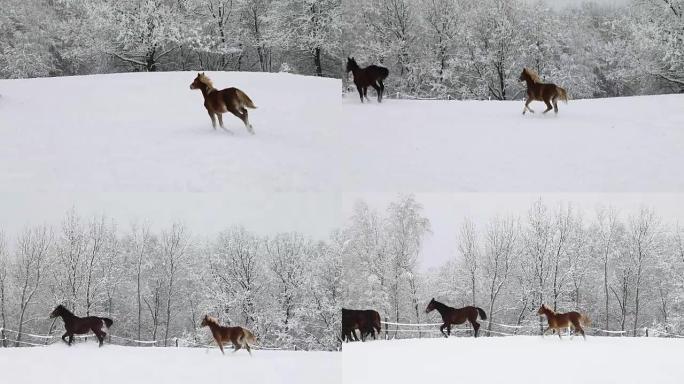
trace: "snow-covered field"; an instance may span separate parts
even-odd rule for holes
[[[387,99],[382,105],[374,102],[362,105],[353,93],[340,100],[340,80],[281,74],[221,72],[208,74],[219,88],[235,86],[245,91],[259,107],[249,113],[257,135],[249,136],[238,119],[226,114],[225,122],[235,135],[212,130],[200,92],[188,89],[196,72],[140,73],[0,81],[0,191],[156,192],[233,191],[366,191],[373,192],[546,191],[643,192],[684,190],[678,164],[684,164],[684,95],[673,95],[572,101],[560,105],[559,116],[538,114],[522,116],[522,101],[412,101]],[[542,104],[534,103],[532,107],[541,112]]]
[[[255,136],[249,135],[240,120],[229,114],[224,114],[224,123],[235,135],[212,129],[200,91],[188,89],[197,72],[139,73],[17,80],[0,80],[0,190],[9,191],[58,190],[88,192],[171,191],[175,192],[257,190],[265,192],[285,190],[292,191],[332,188],[337,179],[335,149],[339,130],[333,127],[340,105],[340,80],[281,74],[224,72],[206,72],[217,88],[236,87],[247,93],[258,108],[250,111],[250,120],[256,132]]]
[[[227,383],[260,384],[268,383],[299,384],[329,384],[341,383],[341,354],[333,352],[273,351],[256,350],[251,358],[245,351],[227,352],[224,357],[218,349],[192,348],[142,348],[107,345],[99,349],[95,343],[81,343],[70,348],[60,343],[42,348],[0,348],[0,381],[4,383],[50,383],[55,384],[106,383],[145,383],[183,384],[194,383]]]
[[[382,104],[373,103],[361,105],[357,97],[348,94],[342,111],[349,120],[345,122],[344,141],[345,167],[353,171],[346,174],[345,186],[356,186],[385,191],[401,190],[410,191],[545,191],[642,192],[683,190],[684,182],[676,165],[684,163],[684,95],[671,95],[570,101],[567,105],[559,102],[559,114],[542,115],[543,103],[535,102],[530,105],[537,113],[522,115],[523,101],[430,101],[384,100]]]
[[[413,383],[506,383],[510,384],[557,383],[605,384],[610,383],[645,383],[672,384],[684,382],[684,366],[681,361],[684,344],[683,339],[588,337],[585,342],[581,337],[559,339],[555,337],[517,336],[498,338],[481,337],[477,339],[464,337],[383,341],[360,343],[348,343],[343,346],[343,360],[344,384]]]

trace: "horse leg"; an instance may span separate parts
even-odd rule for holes
[[[220,113],[218,113],[217,116],[219,124],[220,127],[225,130],[223,123],[222,114]]]
[[[533,100],[530,98],[528,98],[525,103],[523,111],[523,115],[525,114],[526,110],[528,110],[532,113],[534,113],[534,112],[529,106],[529,105]]]
[[[216,131],[216,125],[215,114],[213,112],[209,111],[208,113],[212,122],[212,126]]]
[[[547,107],[547,109],[543,112],[544,114],[553,109],[553,107],[551,103],[548,99],[545,99],[543,100]]]
[[[61,337],[64,342],[67,343],[69,342],[66,339],[67,335],[68,337],[68,332],[66,332],[61,336],[63,337]]]
[[[225,354],[222,341],[218,340],[216,340],[217,343],[223,355],[225,355]]]
[[[250,134],[254,135],[255,133],[251,124],[248,119],[248,110],[244,108],[242,108],[242,112],[244,117],[244,120],[243,121],[246,127]]]
[[[451,324],[448,324],[447,327],[447,333],[449,337],[451,333]]]
[[[384,95],[384,87],[385,89],[383,82],[380,80],[378,80],[378,84],[380,88],[380,93],[379,97],[380,101],[381,101]]]
[[[241,344],[237,343],[233,343],[234,347],[234,349],[233,353],[234,353],[241,349],[242,348]]]
[[[245,347],[247,350],[250,356],[252,356],[251,351],[251,350],[250,346],[246,343],[245,342]]]
[[[380,104],[382,100],[380,87],[376,83],[372,83],[371,85],[375,90],[377,94],[377,99]]]
[[[552,100],[554,108],[554,112],[557,114],[558,113],[557,96],[555,96]]]
[[[358,85],[357,86],[357,90],[359,94],[361,102],[362,103],[364,103],[363,94],[363,88]]]
[[[73,334],[69,334],[68,346],[69,345],[70,347],[73,341]]]
[[[471,323],[473,327],[474,331],[474,337],[476,338],[478,337],[479,327],[480,329],[480,324],[476,321],[472,320]]]
[[[367,92],[368,86],[364,86],[363,89],[363,94],[365,99],[369,101],[369,100],[367,96]]]
[[[444,324],[441,326],[440,327],[440,331],[444,336],[448,338],[448,335],[444,332],[444,328],[448,325]]]

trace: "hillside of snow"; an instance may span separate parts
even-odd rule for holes
[[[106,344],[101,349],[94,343],[80,343],[70,347],[60,343],[47,347],[0,349],[0,376],[3,382],[16,384],[25,383],[118,384],[153,383],[176,384],[201,383],[286,384],[302,384],[341,383],[341,354],[333,352],[275,351],[256,350],[251,357],[245,350],[232,353],[229,348],[224,357],[217,348],[166,348],[126,347]]]
[[[568,384],[572,383],[593,384],[617,383],[626,384],[650,383],[667,384],[683,383],[684,367],[680,362],[684,343],[682,339],[614,337],[588,337],[586,341],[580,337],[559,339],[555,337],[525,336],[508,337],[481,337],[477,339],[466,337],[397,340],[348,343],[343,346],[342,368],[344,373],[343,384],[414,383],[447,383]]]
[[[0,80],[0,187],[1,191],[172,191],[176,192],[197,191],[374,191],[378,192],[485,191],[637,191],[642,192],[684,190],[684,182],[677,165],[684,163],[684,95],[671,95],[571,101],[560,105],[560,114],[541,115],[543,103],[531,104],[538,113],[522,116],[522,101],[415,101],[386,99],[381,105],[373,101],[362,105],[353,93],[340,100],[340,80],[284,74],[220,72],[207,72],[217,88],[235,86],[246,92],[259,108],[249,113],[257,135],[250,136],[236,117],[225,113],[224,123],[235,135],[212,129],[200,92],[188,89],[196,72],[138,73],[14,80]]]

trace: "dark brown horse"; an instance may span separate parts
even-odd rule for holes
[[[211,119],[213,128],[216,129],[216,123],[215,118],[218,117],[220,127],[230,133],[232,133],[223,126],[222,113],[229,112],[242,120],[247,130],[254,135],[254,130],[248,119],[248,112],[247,108],[256,108],[251,99],[243,92],[236,88],[228,88],[221,90],[214,88],[210,79],[203,73],[199,73],[190,86],[190,89],[200,89],[204,98],[204,105]]]
[[[74,335],[86,334],[92,331],[96,336],[99,342],[99,346],[101,347],[105,338],[109,328],[113,323],[112,319],[94,316],[90,316],[81,318],[75,315],[62,305],[58,305],[49,316],[52,318],[61,317],[64,322],[66,332],[61,336],[62,340],[70,346],[72,344]],[[67,335],[69,338],[68,342],[66,339]]]
[[[549,330],[558,331],[559,338],[561,338],[561,329],[566,328],[574,328],[576,334],[578,332],[586,339],[585,333],[582,326],[590,326],[590,321],[588,317],[578,312],[556,313],[543,303],[537,312],[541,316],[543,315],[547,317],[548,327],[542,334],[543,337]]]
[[[342,341],[359,341],[355,331],[358,328],[363,342],[369,333],[375,340],[377,331],[378,336],[381,331],[380,314],[374,310],[353,310],[342,308]]]
[[[388,69],[384,67],[373,65],[364,68],[360,68],[353,57],[348,59],[346,69],[347,73],[352,72],[355,84],[362,103],[364,102],[364,96],[367,100],[367,90],[368,86],[372,86],[376,90],[378,102],[382,101],[384,90],[383,80],[386,79],[389,73]]]
[[[479,308],[480,307],[469,306],[457,309],[446,305],[437,301],[433,298],[428,305],[425,312],[428,313],[436,309],[440,314],[444,323],[440,328],[440,330],[445,337],[450,337],[451,325],[457,325],[462,324],[467,320],[470,322],[474,330],[474,337],[478,337],[478,332],[480,325],[477,321],[478,313],[482,320],[486,320],[487,317],[483,309]],[[447,333],[443,332],[446,327]]]
[[[526,68],[524,68],[520,76],[519,81],[525,81],[527,86],[527,99],[523,111],[523,116],[527,110],[533,113],[535,112],[528,106],[533,100],[542,101],[546,104],[547,108],[544,112],[545,114],[553,108],[555,113],[558,113],[557,98],[567,103],[568,99],[566,90],[552,83],[542,83],[538,75],[533,70]]]
[[[249,343],[254,344],[256,341],[256,337],[247,329],[239,326],[233,327],[221,326],[215,318],[205,315],[201,323],[202,327],[208,326],[211,330],[212,334],[222,353],[225,354],[224,352],[223,345],[229,342],[233,343],[235,353],[242,348],[245,347],[251,356],[251,349]]]

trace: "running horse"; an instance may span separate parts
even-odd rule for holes
[[[239,326],[231,327],[221,326],[216,318],[206,315],[205,315],[201,323],[202,327],[208,326],[210,329],[213,337],[223,354],[225,354],[223,347],[224,344],[231,342],[234,348],[233,354],[244,347],[248,351],[251,357],[251,353],[250,342],[253,346],[257,339],[250,330]]]
[[[346,71],[347,73],[352,72],[354,81],[362,103],[364,102],[364,96],[367,100],[367,90],[368,86],[372,86],[376,90],[378,102],[382,102],[384,87],[383,80],[387,78],[389,72],[387,68],[381,66],[373,65],[363,68],[359,67],[354,58],[352,57],[347,59]]]
[[[474,330],[474,337],[478,337],[478,332],[480,325],[477,321],[478,315],[482,320],[486,320],[487,317],[483,309],[479,308],[480,307],[468,306],[457,309],[446,305],[437,301],[433,298],[428,305],[425,312],[428,313],[436,309],[441,315],[443,322],[442,326],[440,328],[441,333],[446,337],[450,337],[451,326],[465,323],[466,320],[470,322]],[[444,332],[445,327],[447,332]]]
[[[217,116],[220,127],[227,132],[232,133],[223,126],[222,113],[229,112],[242,120],[249,133],[254,134],[254,130],[248,119],[248,112],[247,108],[255,109],[256,107],[250,98],[241,90],[232,87],[221,90],[217,90],[213,85],[210,79],[203,73],[198,73],[197,77],[193,81],[190,86],[190,90],[199,89],[204,97],[204,105],[207,110],[211,120],[213,128],[216,129],[216,118]]]
[[[526,68],[524,68],[518,80],[526,82],[527,88],[527,99],[523,111],[523,116],[527,110],[533,113],[535,112],[528,106],[533,100],[542,101],[546,104],[547,108],[543,113],[546,113],[553,108],[555,113],[558,113],[557,98],[567,103],[568,99],[566,90],[552,83],[542,83],[538,75],[533,70]]]
[[[93,316],[83,317],[79,317],[75,315],[62,305],[58,305],[50,314],[50,318],[62,317],[65,327],[65,333],[61,336],[62,340],[70,346],[72,345],[74,335],[86,334],[92,331],[96,336],[99,342],[99,346],[101,347],[105,338],[109,328],[113,325],[113,320],[108,318]],[[66,339],[67,335],[69,338],[68,342]]]
[[[354,310],[342,308],[342,333],[341,335],[342,341],[359,341],[355,330],[359,329],[361,336],[361,341],[365,341],[365,338],[370,334],[375,340],[377,331],[378,336],[381,331],[381,321],[380,314],[374,310]]]
[[[558,331],[558,335],[562,340],[561,333],[561,329],[566,328],[574,328],[575,332],[579,332],[586,340],[585,332],[582,326],[589,326],[591,322],[587,316],[578,312],[557,313],[544,304],[543,303],[537,312],[538,316],[546,316],[548,323],[548,327],[542,334],[543,337],[549,330]]]

